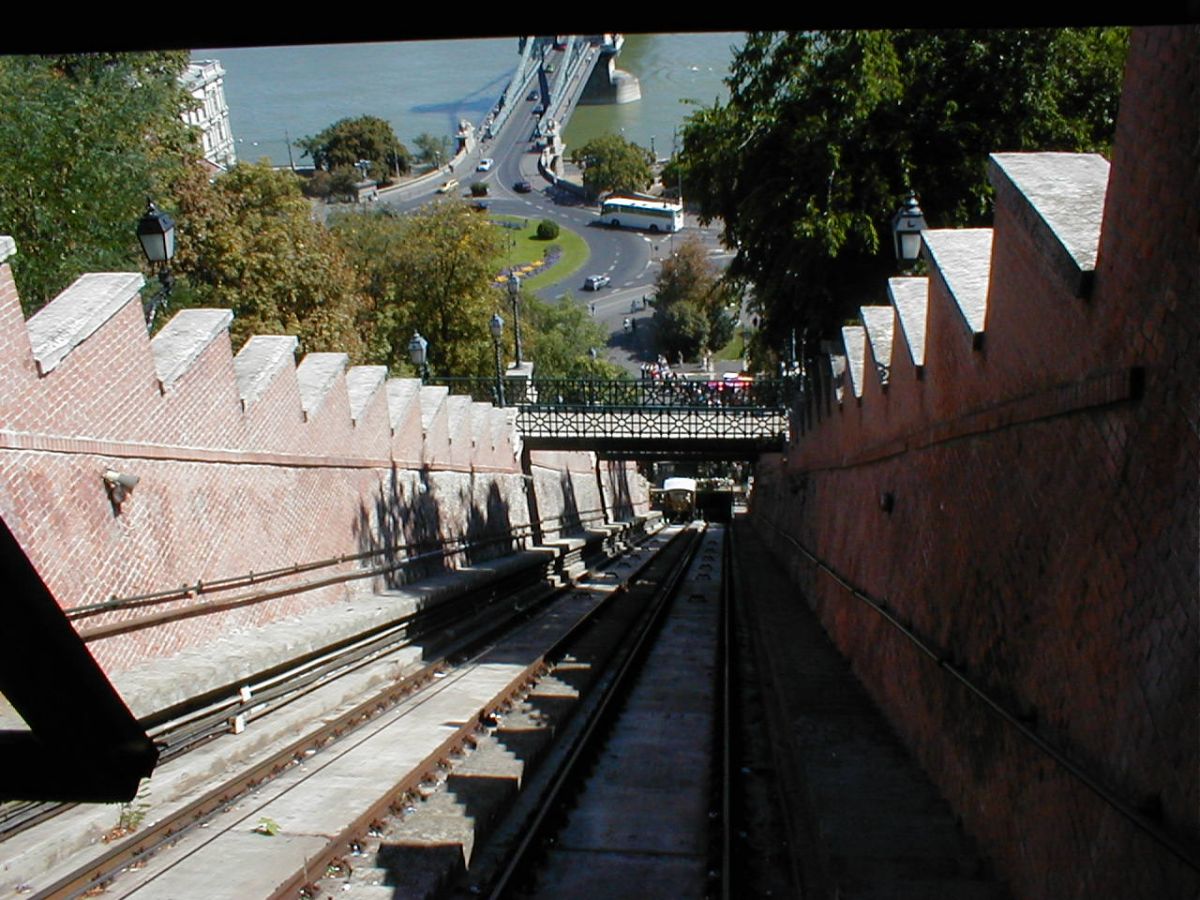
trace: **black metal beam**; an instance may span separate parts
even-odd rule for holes
[[[0,799],[79,801],[127,801],[135,796],[140,780],[152,773],[159,752],[107,679],[26,556],[6,524],[0,521],[0,572],[9,593],[4,608],[6,641],[0,656],[0,689],[31,730],[0,732]]]

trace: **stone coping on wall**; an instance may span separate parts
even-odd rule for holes
[[[71,351],[94,333],[135,297],[144,283],[144,277],[137,273],[90,273],[80,277],[60,295],[30,318],[27,323],[30,343],[40,374],[44,375],[56,368]]]

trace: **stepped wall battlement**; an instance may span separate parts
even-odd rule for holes
[[[890,279],[887,306],[871,307],[816,366],[807,402],[797,410],[787,452],[759,466],[752,511],[761,533],[786,560],[806,599],[901,735],[1021,896],[1191,896],[1198,890],[1197,872],[1154,835],[1200,848],[1198,648],[1200,644],[1198,349],[1200,345],[1200,30],[1183,27],[1135,29],[1111,163],[1091,154],[1001,153],[991,157],[990,174],[996,189],[993,228],[925,233],[926,276]],[[1105,801],[946,673],[951,666],[1110,793]],[[874,600],[930,648],[929,656],[844,585]]]
[[[25,322],[8,260],[18,250],[11,238],[0,237],[0,501],[0,514],[69,616],[105,601],[376,550],[397,544],[488,538],[530,524],[513,412],[457,397],[413,379],[389,378],[382,366],[350,366],[344,353],[309,353],[297,364],[292,336],[255,335],[234,355],[228,334],[229,310],[181,310],[152,338],[146,331],[139,294],[143,276],[124,273],[87,274]],[[349,582],[90,640],[89,649],[110,672],[130,668],[148,657],[166,656],[232,630],[257,628],[307,609],[343,600],[370,582]],[[543,518],[602,506],[599,476],[635,484],[630,508],[646,509],[647,493],[633,472],[585,453],[534,461],[533,479],[549,491],[539,504]],[[73,618],[85,637],[164,606],[142,607]],[[103,478],[109,470],[139,479],[122,503],[113,504]],[[380,556],[342,562],[326,572],[347,574],[380,561]],[[170,609],[206,604],[204,592],[172,603]],[[504,542],[473,554],[475,558],[511,550]],[[299,575],[274,580],[273,587],[301,580]]]

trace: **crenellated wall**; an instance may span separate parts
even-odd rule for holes
[[[862,326],[846,326],[841,346],[817,370],[817,389],[797,417],[787,453],[759,465],[752,511],[760,533],[785,559],[799,589],[895,727],[1021,897],[1195,897],[1200,888],[1197,870],[1119,810],[1119,806],[1200,862],[1200,695],[1200,579],[1198,518],[1200,342],[1200,31],[1179,27],[1135,30],[1111,163],[1088,154],[996,154],[989,167],[996,194],[993,229],[926,232],[927,277],[891,279],[886,307],[863,308]],[[885,608],[946,662],[1110,793],[1117,806],[1098,797],[829,574],[830,570]]]
[[[88,274],[25,322],[7,259],[17,251],[11,238],[0,237],[0,486],[0,514],[66,611],[108,600],[414,542],[498,535],[529,524],[529,508],[512,413],[407,379],[390,379],[382,366],[349,367],[344,353],[310,353],[296,365],[294,336],[256,336],[232,354],[228,310],[184,310],[151,339],[147,335],[138,292],[144,279],[132,274]],[[89,643],[90,650],[110,673],[199,644],[231,630],[255,627],[344,598],[357,581],[200,616],[184,618]],[[570,506],[588,510],[600,505],[595,456],[583,453],[547,459],[533,474],[548,490],[543,518]],[[136,476],[139,481],[118,511],[111,503],[102,476],[107,469]],[[135,609],[76,620],[82,632],[147,613]],[[349,560],[331,570],[348,574],[364,563]],[[632,505],[647,506],[644,486]]]

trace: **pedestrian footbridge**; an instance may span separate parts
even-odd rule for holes
[[[516,408],[516,425],[525,447],[532,450],[589,450],[607,458],[678,457],[753,459],[764,452],[781,452],[788,436],[789,414],[799,384],[795,379],[761,381],[711,381],[669,378],[633,380],[543,379],[506,378],[501,381],[480,379],[437,379],[435,383],[448,385],[452,393],[469,393],[476,399]]]

